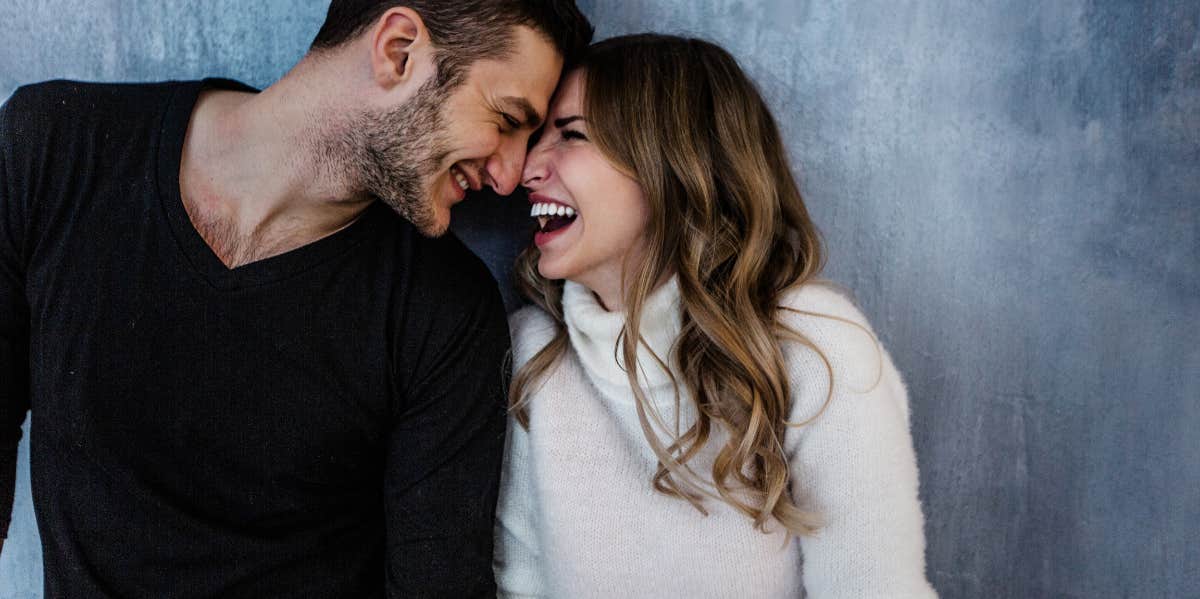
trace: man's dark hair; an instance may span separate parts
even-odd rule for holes
[[[369,28],[389,9],[399,6],[411,8],[420,15],[437,50],[438,87],[452,87],[458,83],[468,67],[479,59],[504,57],[511,51],[514,40],[512,27],[526,25],[545,36],[556,47],[568,66],[582,55],[592,38],[594,28],[571,0],[332,0],[324,23],[312,44],[313,51],[333,48],[359,36]]]

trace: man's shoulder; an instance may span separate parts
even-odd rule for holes
[[[154,129],[172,92],[184,84],[177,82],[141,84],[90,83],[65,80],[54,80],[19,87],[0,109],[0,136],[6,144],[19,144],[31,157],[84,151],[97,145],[129,144]],[[82,145],[75,143],[87,139],[94,140]],[[52,153],[37,150],[54,148]]]
[[[60,79],[25,85],[18,88],[6,103],[7,109],[16,115],[34,116],[73,113],[92,116],[98,112],[119,111],[132,112],[144,107],[144,102],[163,98],[186,82],[134,83],[96,83]]]
[[[378,202],[371,210],[371,218],[378,219],[386,230],[388,260],[395,260],[398,274],[393,283],[407,287],[405,293],[412,302],[424,305],[439,305],[451,310],[468,310],[482,305],[495,304],[503,315],[503,305],[496,280],[485,263],[451,232],[433,238],[422,235],[411,223]]]
[[[382,272],[395,273],[391,278],[392,309],[399,324],[395,329],[400,363],[405,365],[404,372],[425,372],[444,357],[468,349],[472,352],[507,352],[510,341],[503,301],[496,282],[485,264],[451,233],[434,238],[425,237],[400,216],[375,216],[387,219],[394,235],[394,254],[384,260],[395,260],[395,269],[388,267]]]
[[[473,252],[451,231],[435,238],[430,238],[416,233],[415,245],[417,250],[416,254],[421,257],[419,267],[424,268],[430,284],[436,289],[458,292],[464,289],[494,290],[498,293],[497,283],[483,260]]]

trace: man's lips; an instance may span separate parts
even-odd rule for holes
[[[444,182],[439,179],[436,185],[440,185],[443,191],[437,193],[453,205],[464,200],[467,192],[457,181],[452,170]]]
[[[483,183],[481,175],[462,163],[454,163],[449,170],[452,178],[457,184],[459,175],[467,184],[466,189],[477,191],[482,190]]]

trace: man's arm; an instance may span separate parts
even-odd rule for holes
[[[387,588],[389,597],[495,597],[495,582],[492,567],[494,518],[505,432],[506,362],[510,339],[502,303],[494,284],[486,291],[461,289],[471,299],[466,310],[454,318],[449,332],[430,329],[439,342],[422,345],[421,370],[415,374],[391,433],[384,493],[387,528]],[[447,324],[445,313],[428,318]]]
[[[24,281],[23,238],[25,234],[24,194],[17,188],[28,181],[28,173],[19,172],[14,159],[15,149],[24,133],[19,128],[15,97],[0,107],[0,551],[7,535],[14,495],[18,444],[22,434],[21,427],[29,406],[29,374],[28,367],[29,329],[29,313],[25,298]]]

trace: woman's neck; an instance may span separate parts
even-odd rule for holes
[[[623,386],[628,384],[626,372],[618,345],[628,314],[612,311],[602,304],[599,294],[584,285],[568,281],[563,290],[563,311],[571,342],[585,366],[589,371],[610,383]],[[676,281],[671,277],[665,277],[663,283],[659,285],[645,298],[640,311],[640,334],[642,338],[636,351],[643,383],[650,385],[669,383],[670,377],[657,366],[659,361],[669,364],[671,349],[680,332],[681,318],[679,292]]]
[[[612,312],[622,312],[626,310],[625,302],[631,284],[621,273],[597,273],[590,276],[571,279],[571,281],[588,289],[594,296],[605,311]],[[675,275],[672,270],[661,275],[649,291],[647,295],[653,294],[671,279]]]

